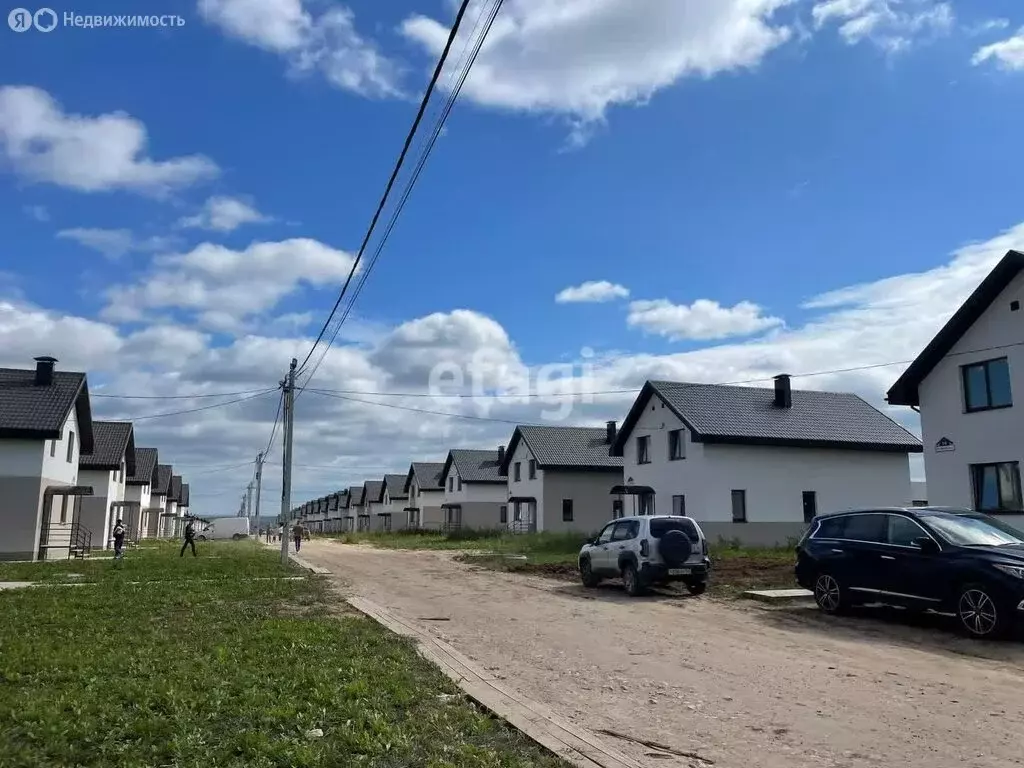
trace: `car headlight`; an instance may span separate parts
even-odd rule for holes
[[[993,566],[997,569],[1007,574],[1017,578],[1024,579],[1024,566],[1019,566],[997,563],[993,563]]]

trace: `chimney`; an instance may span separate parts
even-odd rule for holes
[[[774,377],[775,389],[774,406],[780,408],[792,408],[792,402],[791,383],[789,374],[781,374]]]
[[[36,364],[34,384],[38,386],[48,386],[52,384],[55,364],[58,362],[56,358],[48,356],[41,356],[34,358]]]
[[[504,462],[505,456],[505,446],[501,444],[498,448],[498,461],[499,465]]]
[[[617,434],[617,424],[615,420],[606,422],[606,441],[608,445],[614,444]]]

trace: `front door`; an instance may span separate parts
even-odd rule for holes
[[[883,557],[878,589],[897,602],[911,602],[923,605],[939,604],[944,594],[949,593],[955,585],[949,583],[949,568],[940,552],[931,553],[925,552],[915,542],[923,537],[933,538],[915,521],[902,515],[887,514],[889,550]]]
[[[617,523],[612,522],[605,526],[590,553],[592,570],[596,573],[601,574],[615,573],[617,570],[612,562],[611,543],[612,536]]]

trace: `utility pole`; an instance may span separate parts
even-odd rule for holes
[[[281,511],[282,530],[281,545],[281,553],[282,563],[286,564],[288,560],[288,534],[287,527],[289,522],[291,495],[292,452],[294,409],[294,392],[296,373],[297,359],[293,358],[290,365],[288,376],[283,383],[283,413],[284,419],[283,450],[283,465]]]
[[[246,518],[250,525],[250,533],[251,531],[252,505],[252,497],[254,484],[251,480],[247,486],[246,497]]]
[[[259,531],[260,521],[261,480],[262,474],[262,467],[264,459],[264,452],[259,452],[256,467],[256,487],[255,510],[255,531]]]

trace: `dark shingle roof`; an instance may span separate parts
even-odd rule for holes
[[[693,442],[816,448],[835,448],[903,452],[923,452],[922,444],[913,434],[855,394],[800,390],[792,390],[792,408],[781,408],[774,405],[774,390],[769,388],[715,385],[657,381],[647,381],[630,411],[612,449],[614,454],[621,456],[624,444],[651,396],[657,394],[688,428]]]
[[[405,488],[406,476],[399,474],[386,474],[384,477],[384,485],[390,498],[393,499],[404,499],[408,498],[408,494]]]
[[[622,457],[610,455],[606,428],[594,428],[551,426],[531,426],[523,425],[516,428],[510,441],[501,470],[502,474],[507,476],[514,452],[520,440],[525,440],[540,469],[558,468],[612,470],[623,468]]]
[[[338,506],[339,510],[348,508],[350,497],[349,489],[344,489],[334,493],[338,498]]]
[[[129,476],[135,471],[135,455],[132,422],[100,421],[93,421],[94,444],[92,454],[80,454],[79,467],[83,469],[116,470],[120,468],[123,458],[126,464],[126,472]]]
[[[181,488],[181,497],[179,502],[181,506],[185,507],[189,506],[190,500],[190,485],[187,483],[182,483]]]
[[[460,477],[464,483],[507,483],[507,478],[500,473],[499,454],[497,450],[451,449],[442,471],[442,478],[448,473],[450,465],[454,463]]]
[[[352,486],[349,488],[350,506],[360,506],[363,504],[364,486]]]
[[[169,494],[170,490],[171,479],[173,475],[173,467],[170,465],[158,464],[156,472],[156,482],[150,492],[156,495],[165,495]]]
[[[72,407],[76,412],[81,453],[91,453],[93,449],[92,419],[86,375],[78,372],[54,371],[52,384],[45,386],[34,385],[35,370],[0,368],[0,438],[23,439],[59,439]]]
[[[156,469],[158,462],[158,451],[154,448],[136,448],[135,453],[136,466],[135,467],[135,472],[129,475],[127,483],[131,485],[142,485],[149,484],[154,485],[156,480]]]
[[[378,503],[382,500],[383,488],[383,480],[371,480],[364,482],[364,502]]]
[[[953,348],[963,336],[981,317],[1010,283],[1024,268],[1024,253],[1010,250],[1003,257],[890,389],[886,400],[892,405],[920,406],[918,387],[935,367]]]
[[[181,476],[176,475],[172,475],[169,487],[168,501],[180,502],[182,480]]]
[[[407,476],[405,486],[405,491],[408,492],[412,477],[415,476],[421,490],[425,490],[430,491],[443,489],[443,475],[444,463],[426,462],[413,462],[410,467],[410,470]]]

